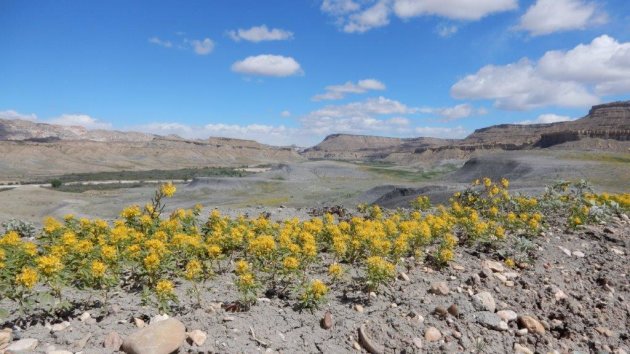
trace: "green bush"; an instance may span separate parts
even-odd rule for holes
[[[52,188],[58,188],[62,186],[63,182],[59,179],[55,179],[51,181],[51,184]]]

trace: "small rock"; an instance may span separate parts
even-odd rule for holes
[[[526,328],[529,332],[539,334],[543,334],[545,333],[545,329],[544,327],[538,320],[531,316],[524,315],[522,316],[518,316],[517,321],[518,324],[520,328]]]
[[[601,327],[596,327],[595,330],[602,335],[606,336],[607,337],[611,337],[613,336],[613,332],[609,329],[604,327],[599,326]]]
[[[87,312],[82,313],[80,317],[79,318],[80,321],[83,322],[90,318],[91,318],[91,314],[90,313],[86,311]]]
[[[235,320],[235,318],[231,316],[227,316],[223,317],[222,321],[225,322],[230,322]]]
[[[494,272],[504,272],[505,269],[502,263],[497,261],[489,260],[484,260],[482,263],[482,267],[486,267],[493,271]]]
[[[362,351],[362,347],[361,346],[358,342],[354,341],[353,343],[353,347],[355,350]]]
[[[170,318],[150,325],[133,333],[125,339],[122,346],[122,350],[128,354],[168,354],[177,351],[186,340],[185,326],[175,318]]]
[[[169,317],[167,314],[159,314],[150,319],[150,324],[154,324],[165,320],[170,318]]]
[[[103,347],[108,349],[112,349],[116,351],[120,350],[120,348],[123,344],[123,340],[117,332],[113,331],[108,334],[105,338],[103,342]]]
[[[585,254],[583,252],[579,251],[574,251],[572,252],[573,256],[580,258],[584,258],[585,256]]]
[[[39,343],[37,339],[29,338],[25,338],[27,339],[22,339],[12,342],[6,349],[7,352],[17,353],[22,352],[31,352],[36,348]]]
[[[523,346],[518,343],[515,343],[514,346],[514,353],[517,354],[533,354],[535,353],[528,348]]]
[[[366,350],[369,354],[384,354],[384,348],[380,345],[371,340],[368,335],[365,325],[361,325],[358,331],[359,340],[361,344]]]
[[[363,313],[364,311],[364,310],[363,306],[359,304],[355,304],[354,308],[356,312]]]
[[[559,246],[558,246],[560,250],[568,256],[571,256],[572,255],[571,251],[563,247]]]
[[[410,280],[409,276],[405,273],[404,272],[400,272],[398,276],[399,279],[404,281],[409,282]]]
[[[500,273],[494,273],[494,276],[502,282],[505,283],[507,281],[507,277],[504,274]]]
[[[568,298],[568,296],[561,290],[559,290],[555,292],[554,296],[556,300],[556,301],[560,301]]]
[[[456,304],[451,304],[448,309],[448,313],[452,315],[454,317],[459,317],[459,312],[458,308]]]
[[[480,292],[472,297],[472,301],[474,306],[477,310],[484,311],[495,312],[496,308],[496,304],[494,299],[491,294],[492,293],[486,292]]]
[[[62,331],[69,327],[70,325],[70,323],[66,321],[63,322],[59,323],[58,323],[51,326],[51,331],[53,332],[57,332]]]
[[[434,309],[433,313],[435,316],[441,319],[446,318],[448,314],[448,311],[444,307],[438,306]]]
[[[450,290],[446,282],[438,282],[432,284],[430,290],[431,293],[438,295],[448,295],[450,291]]]
[[[207,338],[207,334],[206,333],[202,331],[197,329],[186,334],[188,338],[191,343],[197,346],[202,346],[205,342]]]
[[[9,330],[4,330],[0,331],[0,350],[5,346],[7,346],[12,340],[12,332],[9,328]]]
[[[475,313],[475,317],[478,323],[486,327],[494,330],[503,331],[508,329],[507,323],[501,320],[499,316],[491,312],[483,311]]]
[[[415,348],[421,349],[422,347],[422,339],[417,337],[414,337],[412,340],[413,344],[417,347]]]
[[[135,324],[137,328],[143,328],[147,325],[146,324],[143,319],[138,318],[134,318],[134,324]]]
[[[370,292],[369,295],[369,297],[371,300],[375,300],[377,298],[377,294],[374,292]]]
[[[329,329],[332,328],[333,324],[333,320],[332,315],[330,311],[326,311],[326,312],[321,320],[321,327],[325,329]]]
[[[517,318],[517,313],[511,310],[500,310],[502,311],[498,311],[497,314],[503,321],[508,322],[515,321]]]
[[[439,340],[443,337],[441,333],[437,328],[433,327],[428,327],[425,331],[425,340],[429,342],[434,342]]]
[[[50,354],[73,354],[73,352],[65,350],[52,350],[45,353]]]

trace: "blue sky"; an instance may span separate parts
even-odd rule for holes
[[[276,145],[313,145],[332,132],[408,137],[422,136],[463,137],[477,128],[499,123],[550,122],[584,116],[592,104],[630,98],[630,3],[626,0],[443,0],[157,1],[0,1],[0,118],[15,118],[96,128],[134,130],[196,138],[223,136],[254,139]]]

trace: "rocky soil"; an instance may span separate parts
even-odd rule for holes
[[[203,296],[203,308],[196,308],[186,291],[188,284],[178,284],[180,304],[174,307],[170,319],[140,304],[140,294],[123,292],[116,293],[107,307],[103,307],[86,293],[65,293],[77,306],[64,317],[52,320],[41,316],[20,317],[15,308],[5,300],[0,303],[11,314],[1,322],[0,347],[8,352],[67,353],[111,353],[120,350],[130,353],[168,353],[179,348],[179,352],[202,353],[311,352],[340,353],[350,352],[395,353],[629,353],[630,295],[629,271],[630,219],[622,214],[603,225],[587,226],[576,231],[565,230],[562,220],[556,220],[529,246],[511,240],[496,247],[460,247],[454,262],[444,269],[434,269],[412,260],[405,261],[397,280],[376,294],[366,294],[360,291],[358,279],[333,288],[324,305],[312,312],[295,310],[295,298],[262,297],[248,312],[227,312],[224,305],[239,298],[230,274],[220,274],[210,282]],[[519,248],[530,259],[511,269],[500,261],[504,251]],[[321,277],[325,279],[325,270],[320,268]]]

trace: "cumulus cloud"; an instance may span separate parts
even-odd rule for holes
[[[528,32],[533,36],[545,35],[556,32],[583,29],[589,26],[605,23],[607,20],[607,15],[603,12],[598,11],[597,6],[594,2],[588,2],[581,0],[537,0],[536,3],[529,7],[525,14],[521,17],[517,28]]]
[[[173,43],[172,42],[167,40],[163,40],[155,36],[148,39],[149,43],[150,43],[167,48],[171,48],[173,47]]]
[[[515,63],[504,65],[486,65],[474,74],[468,75],[452,86],[451,93],[455,98],[468,99],[492,99],[498,108],[517,110],[525,110],[538,107],[550,106],[573,107],[587,107],[600,102],[602,96],[630,92],[630,42],[621,43],[606,35],[601,35],[588,44],[581,44],[568,51],[548,51],[536,62],[524,58]]]
[[[462,138],[466,137],[470,132],[460,125],[456,127],[416,127],[414,130],[415,135],[420,136],[426,137],[447,138],[453,139],[454,138]]]
[[[381,0],[372,6],[364,10],[350,15],[346,23],[343,27],[344,32],[351,33],[362,33],[374,28],[381,27],[388,25],[390,21],[389,20],[390,9],[388,4],[389,0]]]
[[[396,15],[402,19],[426,15],[434,15],[451,19],[464,20],[478,20],[491,14],[515,9],[519,6],[517,0],[478,0],[474,1],[466,0],[395,0],[393,8]]]
[[[525,125],[532,124],[545,124],[561,122],[573,120],[575,118],[572,118],[568,116],[559,115],[555,114],[543,114],[538,116],[535,120],[527,120],[516,123]]]
[[[81,126],[87,129],[111,129],[112,125],[109,123],[103,122],[99,120],[88,115],[82,114],[64,114],[60,116],[49,120],[46,123],[68,126]]]
[[[375,79],[363,79],[365,80],[360,80],[356,83],[349,81],[340,85],[332,85],[325,88],[326,93],[319,94],[312,97],[312,101],[333,100],[338,100],[344,98],[348,94],[357,94],[364,93],[371,90],[385,90],[385,85],[381,82]]]
[[[298,62],[294,58],[277,55],[263,54],[264,55],[251,56],[232,64],[232,71],[244,74],[252,75],[265,76],[285,77],[299,74],[303,72]]]
[[[456,105],[452,107],[436,108],[424,107],[419,110],[421,113],[436,114],[440,116],[443,121],[449,121],[456,120],[469,117],[475,115],[482,115],[487,114],[487,110],[484,108],[476,108],[466,102],[465,104]]]
[[[14,120],[15,119],[33,121],[37,120],[37,115],[35,114],[26,114],[20,113],[14,110],[7,110],[3,111],[0,111],[0,119]]]
[[[518,0],[478,0],[474,1],[466,0],[380,0],[376,1],[324,0],[321,6],[322,11],[336,18],[336,22],[345,33],[362,33],[372,29],[388,25],[392,14],[403,20],[421,16],[435,16],[455,20],[475,21],[492,14],[512,10],[518,7]],[[445,36],[452,35],[457,31],[457,27],[450,25],[438,29],[438,34]]]
[[[280,113],[281,116],[286,118],[291,116],[291,112],[287,110],[285,110]]]
[[[211,39],[207,38],[205,38],[201,40],[194,39],[192,40],[188,40],[195,53],[199,55],[206,55],[210,53],[211,53],[214,48],[214,43]]]
[[[239,41],[244,40],[252,42],[271,41],[288,40],[293,38],[293,33],[289,31],[281,29],[275,28],[270,30],[265,24],[260,26],[255,26],[248,29],[244,29],[232,30],[227,32],[228,36],[233,40],[238,42]]]

